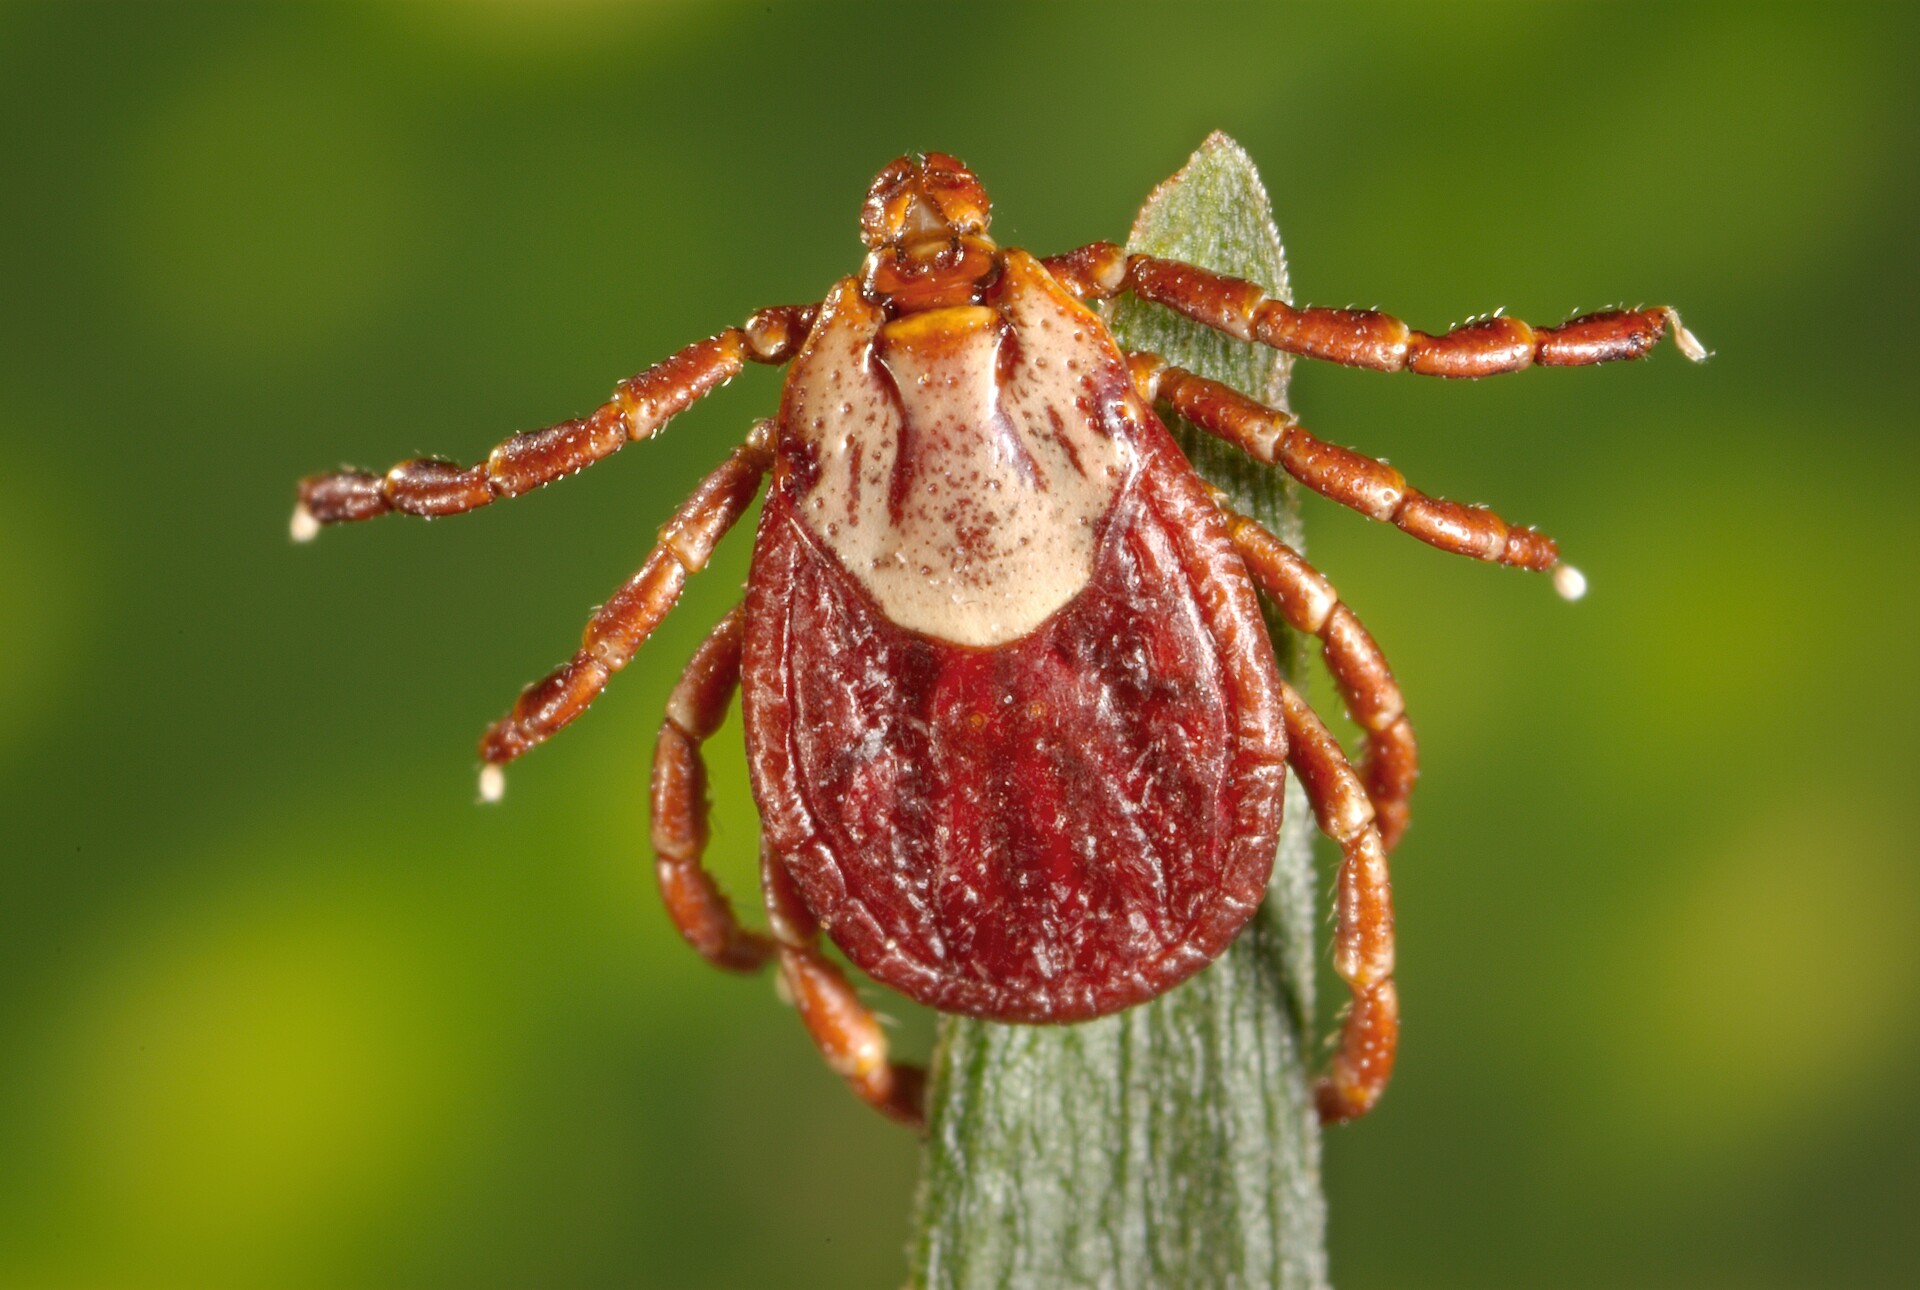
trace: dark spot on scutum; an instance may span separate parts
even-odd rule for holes
[[[1024,348],[1015,329],[1003,323],[999,330],[995,361],[996,383],[1003,388],[1008,384],[1024,360]]]
[[[996,457],[1012,466],[1026,485],[1045,492],[1045,483],[1040,477],[1038,467],[1002,402],[1003,391],[1020,362],[1022,350],[1017,333],[1003,321],[996,337],[995,370],[995,408],[988,431]]]
[[[1074,471],[1084,477],[1086,472],[1076,447],[1067,431],[1062,417],[1057,407],[1049,404],[1047,411],[1052,437],[1066,455]]]
[[[916,430],[908,417],[892,372],[870,349],[867,364],[882,396],[890,400],[896,413],[897,434],[888,493],[889,524],[897,528],[902,524],[912,483]]]

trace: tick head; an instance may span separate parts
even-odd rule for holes
[[[876,176],[861,211],[862,241],[872,250],[890,246],[905,248],[929,242],[949,243],[958,238],[983,234],[989,222],[990,202],[977,177],[959,160],[942,152],[906,155],[889,164]]]
[[[976,303],[998,271],[998,250],[985,234],[991,205],[978,179],[963,163],[944,153],[926,153],[899,158],[880,172],[871,186],[861,216],[862,239],[870,247],[862,283],[867,298],[893,315]]]

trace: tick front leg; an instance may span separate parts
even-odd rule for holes
[[[1144,399],[1165,403],[1197,427],[1237,447],[1263,463],[1279,465],[1309,489],[1373,519],[1391,523],[1403,531],[1442,550],[1533,571],[1551,571],[1556,590],[1571,600],[1584,593],[1585,581],[1578,571],[1559,562],[1556,542],[1533,529],[1511,526],[1492,510],[1433,498],[1410,486],[1399,471],[1376,459],[1327,443],[1306,430],[1292,415],[1266,406],[1225,385],[1169,365],[1155,354],[1137,353],[1128,358],[1135,385]]]
[[[846,976],[819,951],[818,924],[806,907],[778,855],[762,837],[762,880],[770,925],[778,941],[783,993],[795,1006],[809,1034],[828,1066],[846,1080],[857,1096],[890,1119],[915,1128],[924,1128],[925,1070],[918,1066],[891,1062],[888,1041],[876,1016],[862,1004]]]
[[[301,482],[290,532],[297,541],[311,540],[323,525],[371,518],[392,511],[434,517],[472,511],[500,497],[512,497],[581,470],[630,442],[652,437],[673,417],[736,376],[747,361],[782,365],[796,354],[816,314],[817,306],[779,306],[756,312],[743,328],[732,328],[689,346],[659,364],[618,384],[612,398],[589,416],[513,436],[495,448],[485,461],[469,468],[439,457],[401,462],[382,475],[350,470],[312,476]]]
[[[651,787],[651,838],[662,897],[671,918],[687,942],[713,965],[730,971],[749,972],[761,968],[776,948],[771,938],[743,927],[703,861],[710,837],[707,774],[701,745],[720,727],[739,683],[744,614],[738,606],[724,618],[695,653],[671,695],[655,749]]]
[[[1390,853],[1403,834],[1409,820],[1409,797],[1418,773],[1417,745],[1401,694],[1384,655],[1357,616],[1340,599],[1332,585],[1297,552],[1252,519],[1223,507],[1233,542],[1257,585],[1281,610],[1290,627],[1321,639],[1323,656],[1349,714],[1363,729],[1364,750],[1359,769],[1384,847]]]
[[[1335,739],[1296,691],[1282,682],[1283,713],[1289,745],[1288,760],[1299,777],[1321,829],[1339,845],[1343,854],[1336,885],[1336,929],[1333,950],[1333,968],[1350,989],[1351,1003],[1341,1028],[1337,1052],[1316,1093],[1321,1122],[1338,1123],[1363,1115],[1375,1104],[1392,1074],[1398,1042],[1398,1004],[1394,981],[1394,930],[1386,847],[1376,827],[1369,798]]]
[[[582,647],[568,662],[524,690],[509,714],[490,726],[480,741],[482,797],[496,801],[505,788],[501,768],[578,717],[676,604],[688,574],[703,569],[716,545],[751,503],[773,458],[773,423],[763,420],[723,464],[708,476],[661,530],[658,543],[641,569],[596,612],[585,629]]]
[[[1378,311],[1294,306],[1266,295],[1256,284],[1174,261],[1143,255],[1130,256],[1112,243],[1097,243],[1044,261],[1057,278],[1080,295],[1105,298],[1127,290],[1223,333],[1291,353],[1357,367],[1448,377],[1480,377],[1540,366],[1586,365],[1644,357],[1670,329],[1681,353],[1694,362],[1705,361],[1709,353],[1681,323],[1678,312],[1667,306],[1586,314],[1553,327],[1535,328],[1517,319],[1500,316],[1472,322],[1435,337],[1409,328],[1403,321]]]

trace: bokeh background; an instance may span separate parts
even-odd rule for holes
[[[873,170],[912,147],[955,151],[990,184],[1001,240],[1049,251],[1124,233],[1137,201],[1214,127],[1236,134],[1265,170],[1303,299],[1388,306],[1429,329],[1496,306],[1541,322],[1615,302],[1674,301],[1718,355],[1458,385],[1301,367],[1293,401],[1322,434],[1392,458],[1421,486],[1546,526],[1593,580],[1585,603],[1561,605],[1542,581],[1454,560],[1310,499],[1311,549],[1386,645],[1412,701],[1427,770],[1397,874],[1407,1031],[1402,1074],[1378,1114],[1328,1140],[1333,1272],[1342,1286],[1875,1287],[1920,1280],[1920,877],[1915,848],[1916,246],[1920,136],[1914,9],[1900,5],[843,5],[419,0],[389,5],[0,4],[0,1287],[884,1286],[898,1283],[917,1145],[847,1097],[764,986],[711,973],[677,942],[656,903],[644,839],[646,756],[669,681],[744,576],[744,531],[587,719],[515,769],[501,807],[474,806],[472,740],[518,690],[570,651],[587,610],[641,561],[655,524],[778,392],[763,370],[582,478],[459,521],[377,523],[294,549],[284,527],[299,474],[438,451],[474,460],[503,435],[587,409],[620,377],[766,303],[810,299],[856,262],[855,207]],[[716,743],[720,866],[745,888],[754,836],[734,722]]]

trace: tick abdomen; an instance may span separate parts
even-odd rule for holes
[[[1260,901],[1279,824],[1284,752],[1270,652],[1244,650],[1245,632],[1261,630],[1252,591],[1217,526],[1190,523],[1204,497],[1182,462],[1179,478],[1135,471],[1093,532],[1094,557],[1080,593],[1023,638],[991,648],[955,649],[895,621],[859,578],[816,548],[795,480],[776,478],[762,522],[750,587],[744,685],[754,779],[769,840],[837,941],[869,975],[939,1009],[1025,1021],[1080,1019],[1113,1011],[1157,994],[1204,965],[1236,932]],[[1128,435],[1128,449],[1158,459],[1162,452]],[[1133,432],[1168,438],[1157,422]]]

